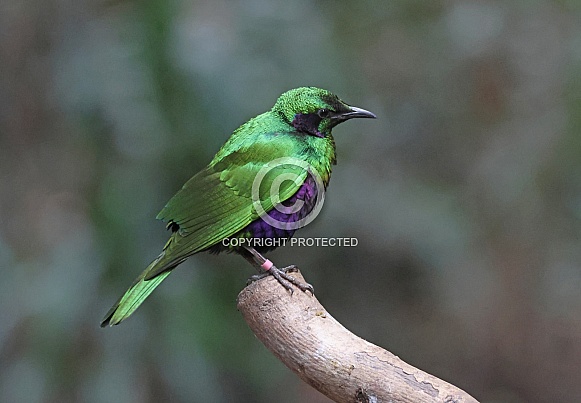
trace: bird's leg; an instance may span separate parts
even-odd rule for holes
[[[287,273],[299,271],[295,265],[291,265],[281,269],[277,268],[271,261],[267,259],[252,247],[248,246],[244,246],[244,249],[249,253],[242,253],[242,256],[254,266],[257,268],[260,274],[249,277],[249,283],[256,281],[268,275],[272,275],[281,285],[292,293],[293,293],[292,285],[294,285],[304,292],[309,291],[314,295],[314,290],[311,284],[302,282],[291,276]]]

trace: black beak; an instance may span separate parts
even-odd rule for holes
[[[346,120],[354,118],[376,118],[375,114],[371,112],[361,108],[350,106],[350,110],[346,112],[338,114],[336,117],[342,120]]]

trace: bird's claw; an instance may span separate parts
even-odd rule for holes
[[[280,269],[273,265],[269,270],[263,273],[251,276],[247,281],[247,285],[259,280],[269,275],[271,275],[286,289],[292,294],[294,293],[293,285],[300,289],[300,290],[304,292],[308,291],[314,296],[314,289],[312,285],[308,283],[304,283],[298,280],[294,277],[287,273],[298,272],[298,268],[294,265],[291,265]]]
[[[294,285],[304,292],[309,291],[314,296],[314,289],[312,285],[308,283],[304,283],[300,281],[287,273],[298,272],[298,268],[294,265],[291,265],[281,269],[279,269],[273,266],[270,271],[272,271],[273,276],[286,288],[292,293],[293,291],[292,286],[290,289],[282,280],[287,280],[284,282]],[[277,274],[281,277],[277,278]]]
[[[292,295],[294,291],[292,286],[294,278],[293,278],[289,276],[283,271],[279,269],[274,266],[272,266],[268,273],[272,275],[283,287],[289,291],[290,291],[291,295]]]

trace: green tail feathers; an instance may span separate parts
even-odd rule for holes
[[[101,323],[101,327],[112,326],[118,324],[130,316],[143,302],[151,293],[171,272],[171,270],[166,271],[149,280],[145,280],[146,276],[154,269],[163,256],[163,252],[158,258],[154,260],[134,282],[133,284],[109,311],[105,316]]]

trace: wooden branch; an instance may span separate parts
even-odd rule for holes
[[[296,290],[291,296],[273,277],[269,276],[247,286],[238,296],[238,308],[253,332],[271,352],[304,381],[336,402],[447,402],[478,402],[463,390],[406,363],[391,353],[358,337],[345,328],[329,314],[313,295]],[[299,280],[304,281],[300,273],[293,273]]]

